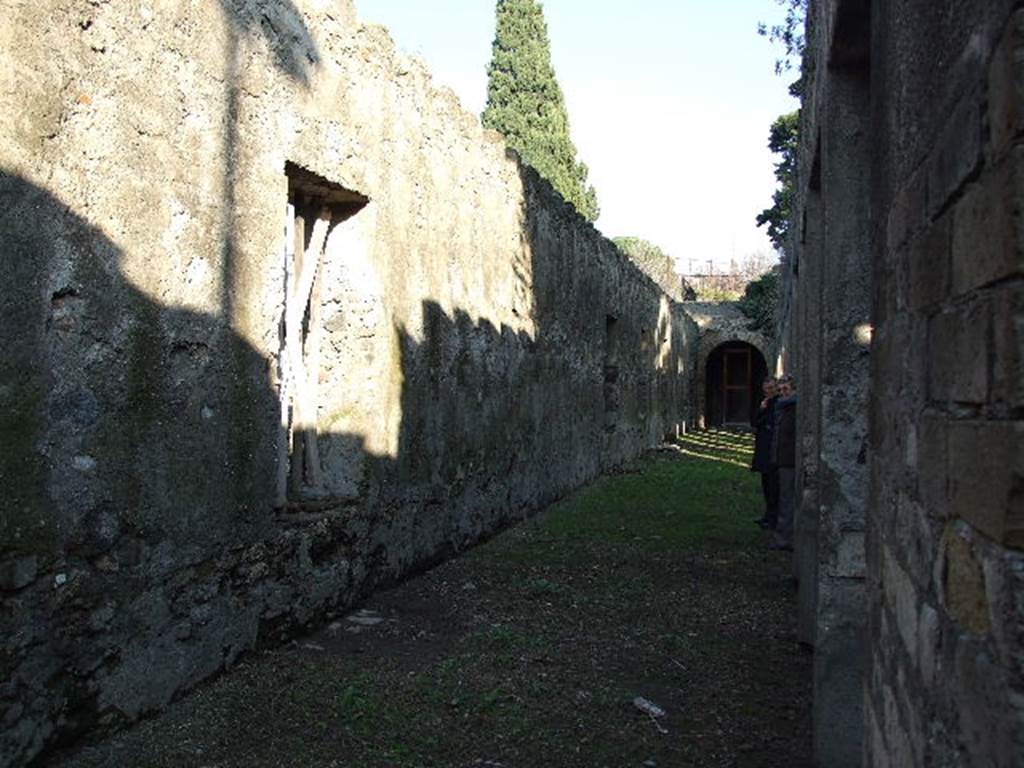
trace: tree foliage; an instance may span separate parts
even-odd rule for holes
[[[799,134],[800,110],[781,116],[774,121],[770,129],[768,145],[772,152],[780,156],[775,166],[775,175],[779,185],[773,194],[772,206],[762,211],[756,218],[757,226],[767,226],[767,233],[775,248],[781,251],[785,249],[786,238],[788,233],[795,195]]]
[[[775,73],[781,75],[793,69],[795,63],[800,64],[802,70],[803,58],[806,43],[805,34],[805,21],[809,0],[776,0],[777,3],[785,8],[786,15],[782,23],[769,26],[763,22],[758,24],[758,34],[768,37],[771,42],[782,44],[784,54],[775,61]],[[802,91],[804,73],[801,71],[801,77],[790,85],[790,94],[798,98]]]
[[[642,238],[629,236],[611,238],[618,248],[635,261],[642,263],[660,263],[671,261],[671,257],[655,244]]]
[[[627,236],[611,238],[619,250],[623,253],[670,296],[685,300],[687,295],[686,286],[677,270],[675,260],[656,244],[638,237]]]
[[[774,330],[779,296],[779,274],[777,270],[771,270],[747,285],[743,295],[738,302],[741,310],[751,321],[749,325],[749,329],[770,333]]]
[[[729,302],[737,302],[741,297],[740,292],[734,288],[728,287],[716,281],[708,281],[696,291],[697,300],[703,302],[712,302],[716,303]]]
[[[557,82],[551,60],[549,38],[541,4],[533,0],[498,0],[496,8],[496,33],[492,48],[492,59],[488,67],[488,99],[481,119],[485,126],[499,131],[526,162],[552,183],[555,189],[591,222],[598,217],[600,210],[593,185],[587,185],[588,167],[577,159],[577,150],[571,139],[568,116],[563,93]]]

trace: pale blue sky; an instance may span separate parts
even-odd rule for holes
[[[773,65],[779,50],[755,32],[759,21],[777,21],[782,11],[773,0],[632,0],[628,3],[605,0],[545,0],[544,5],[556,75],[566,97],[574,141],[595,185],[602,211],[596,226],[608,236],[633,235],[652,240],[674,256],[685,272],[691,259],[702,264],[712,258],[720,268],[754,251],[771,252],[771,245],[753,220],[769,204],[774,185],[773,158],[766,145],[769,126],[775,117],[799,106],[786,92],[791,77],[775,77]],[[386,25],[401,50],[425,60],[437,83],[451,87],[469,111],[479,115],[486,99],[486,72],[494,30],[494,0],[356,0],[361,20]]]

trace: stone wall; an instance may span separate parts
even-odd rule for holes
[[[815,645],[815,745],[819,765],[916,766],[1018,765],[1024,750],[1024,555],[1020,512],[1024,303],[1021,163],[1024,132],[1024,17],[1011,0],[887,3],[862,0],[820,0],[810,5],[808,89],[803,103],[797,233],[787,269],[786,364],[800,379],[801,489],[796,560],[801,592],[801,637]]]
[[[675,261],[665,253],[644,243],[636,247],[619,248],[632,261],[659,286],[664,293],[676,301],[684,301],[684,282],[676,267]]]
[[[667,296],[516,158],[417,63],[398,56],[383,29],[362,26],[347,0],[47,1],[0,0],[0,112],[13,117],[0,136],[3,286],[0,290],[0,487],[0,638],[1,764],[21,764],[62,738],[143,716],[252,649],[345,608],[374,587],[423,568],[537,509],[674,432],[687,417],[696,327]]]
[[[807,314],[797,311],[793,331],[799,335],[789,348],[800,397],[800,457],[798,461],[796,572],[801,581],[799,635],[815,647],[814,682],[814,750],[821,765],[860,766],[863,736],[862,695],[865,651],[864,554],[869,461],[868,409],[870,381],[871,255],[872,199],[869,190],[871,167],[869,64],[870,27],[863,7],[823,2],[812,6],[810,50],[817,64],[810,75],[802,112],[801,135],[817,137],[816,142],[801,146],[800,164],[806,185],[804,247],[788,264],[791,275],[797,275]]]

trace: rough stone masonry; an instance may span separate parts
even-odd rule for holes
[[[81,731],[137,719],[257,647],[342,609],[374,587],[423,568],[537,509],[672,433],[688,418],[696,327],[657,285],[582,219],[416,63],[398,55],[384,30],[360,24],[349,0],[0,0],[0,234],[0,489],[0,765],[19,765]]]
[[[820,766],[1024,766],[1024,454],[1022,450],[1024,326],[1024,10],[1009,0],[812,0],[809,15],[793,256],[785,263],[786,290],[779,355],[800,381],[800,478],[796,562],[800,583],[800,636],[815,648],[815,753]]]

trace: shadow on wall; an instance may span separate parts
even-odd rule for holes
[[[161,538],[164,529],[233,531],[241,520],[223,521],[224,510],[245,512],[261,504],[267,479],[259,460],[274,438],[267,362],[227,327],[233,322],[237,272],[235,174],[238,152],[239,36],[261,37],[269,44],[275,68],[306,88],[320,55],[300,12],[287,0],[248,4],[221,0],[226,28],[223,206],[221,237],[221,318],[159,307],[120,277],[120,250],[103,233],[75,214],[69,205],[22,178],[0,170],[0,195],[3,199],[4,273],[8,278],[1,301],[6,353],[0,364],[0,432],[6,436],[0,448],[0,482],[15,491],[5,499],[0,522],[0,536],[12,553],[58,553],[67,541],[117,538],[117,531],[133,531],[141,538]],[[85,549],[102,555],[103,542]],[[205,458],[219,453],[222,460],[209,464]]]
[[[181,612],[170,608],[184,568],[212,565],[215,550],[260,539],[270,526],[266,506],[275,437],[274,396],[267,382],[267,361],[227,328],[220,317],[160,306],[125,281],[119,270],[122,252],[103,232],[76,214],[68,204],[18,175],[0,171],[0,229],[5,233],[0,266],[6,279],[0,298],[0,326],[5,353],[0,362],[0,484],[4,489],[0,510],[0,605],[0,637],[7,638],[0,659],[4,700],[23,714],[0,737],[0,762],[19,765],[53,742],[94,725],[99,715],[122,708],[130,717],[167,703],[175,692],[210,675],[252,643],[244,621],[207,639],[192,637],[192,662],[183,664],[184,650],[164,655],[175,624],[183,631]],[[166,659],[167,670],[151,663],[154,655]]]
[[[244,3],[239,0],[220,0],[225,18],[226,43],[224,73],[225,103],[222,156],[224,165],[221,169],[223,196],[221,233],[221,314],[233,327],[237,320],[234,298],[239,292],[238,251],[236,237],[238,221],[238,210],[236,189],[240,156],[239,117],[241,89],[240,72],[242,61],[239,48],[241,35],[264,40],[270,50],[275,68],[304,89],[309,89],[314,70],[320,65],[321,56],[301,13],[289,0],[264,0],[258,3]],[[236,368],[236,375],[244,375],[243,368]]]
[[[337,456],[366,465],[358,501],[336,499],[343,512],[314,534],[292,535],[302,520],[273,512],[280,408],[271,362],[232,330],[225,317],[162,306],[125,281],[119,267],[123,253],[108,237],[53,194],[14,174],[0,174],[5,243],[0,264],[8,280],[0,297],[0,322],[6,353],[0,361],[0,482],[5,489],[0,526],[3,539],[0,635],[19,639],[3,656],[4,697],[24,706],[24,714],[0,743],[1,755],[15,762],[103,722],[130,720],[165,706],[175,695],[231,664],[239,654],[359,596],[458,551],[553,500],[649,443],[649,424],[666,434],[682,399],[677,372],[665,364],[659,337],[670,332],[654,290],[645,306],[636,286],[619,272],[613,285],[604,285],[593,254],[581,255],[599,241],[566,239],[566,211],[552,218],[543,204],[528,205],[524,236],[533,244],[537,338],[424,301],[424,339],[397,328],[403,380],[397,457],[370,455],[360,434],[319,435],[326,466]],[[626,321],[622,333],[638,334],[619,382],[621,401],[609,432],[601,372],[606,312],[627,302],[641,308],[640,328]]]
[[[214,316],[160,306],[127,282],[119,272],[121,249],[64,202],[15,174],[1,173],[0,179],[5,247],[2,253],[5,282],[1,306],[5,353],[0,364],[0,430],[5,435],[0,460],[0,479],[7,490],[0,534],[12,550],[64,559],[70,550],[85,559],[101,556],[114,544],[130,547],[125,538],[156,541],[171,533],[183,541],[200,532],[204,538],[237,538],[240,525],[259,523],[255,511],[267,496],[266,457],[274,441],[274,397],[267,382],[267,361]]]

